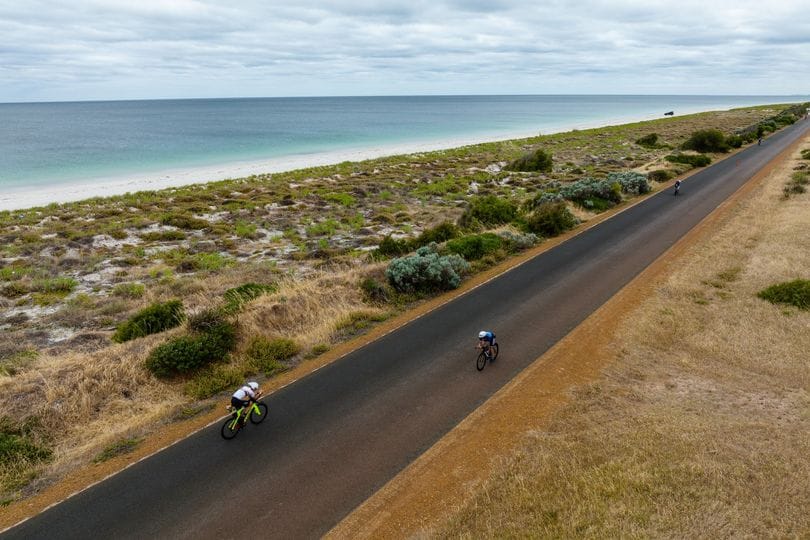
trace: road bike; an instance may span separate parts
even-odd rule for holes
[[[479,353],[476,363],[477,370],[479,371],[483,370],[486,364],[487,360],[492,361],[496,359],[499,353],[499,346],[497,342],[484,349]]]
[[[250,405],[235,410],[230,404],[226,409],[232,412],[231,416],[226,420],[221,429],[221,434],[223,438],[229,440],[235,437],[238,433],[246,424],[246,416],[252,424],[258,424],[264,421],[268,413],[268,408],[266,404],[262,402],[254,401]]]
[[[681,183],[680,182],[676,182],[674,185],[674,190],[673,195],[676,196],[679,194],[680,187]]]

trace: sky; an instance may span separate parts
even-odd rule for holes
[[[465,94],[702,94],[775,95],[810,94],[810,13],[805,2],[786,0],[655,1],[433,0],[296,0],[284,2],[264,0],[76,0],[57,2],[34,0],[0,0],[0,102],[223,97]]]

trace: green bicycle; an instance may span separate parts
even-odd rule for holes
[[[233,412],[221,427],[221,434],[223,438],[228,440],[233,439],[246,424],[246,417],[253,424],[258,424],[264,421],[267,416],[268,408],[266,404],[262,402],[254,401],[249,406],[240,408],[235,410],[230,405],[226,409]]]

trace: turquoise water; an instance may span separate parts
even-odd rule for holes
[[[215,99],[0,104],[0,192],[16,189],[44,189],[58,184],[136,174],[157,174],[163,171],[345,151],[359,151],[375,147],[467,139],[496,139],[656,117],[671,109],[677,114],[758,104],[810,101],[807,96],[579,96],[430,96]]]

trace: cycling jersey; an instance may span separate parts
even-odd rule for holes
[[[495,335],[491,331],[487,331],[484,337],[480,338],[481,340],[486,341],[491,345],[493,344],[495,339]]]
[[[248,400],[256,397],[255,392],[248,386],[243,386],[234,393],[232,397],[237,399],[241,401],[248,401]]]

